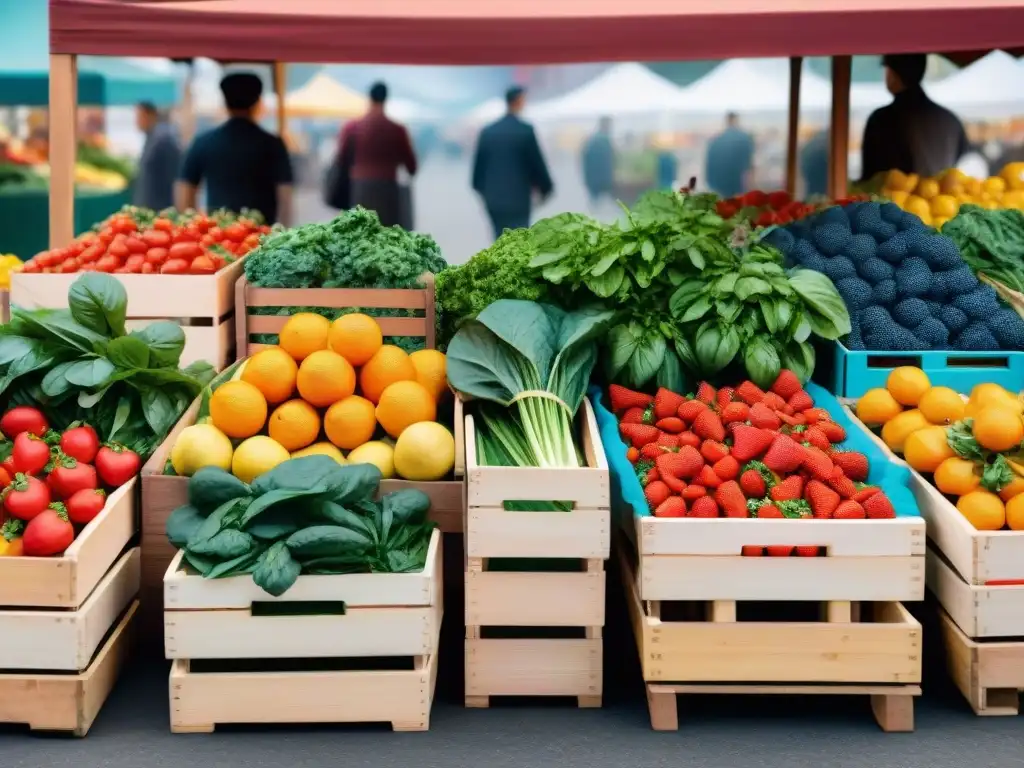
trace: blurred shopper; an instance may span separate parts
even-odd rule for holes
[[[596,211],[605,201],[610,201],[614,194],[614,172],[615,154],[611,134],[611,120],[607,117],[602,117],[595,133],[591,135],[584,145],[581,158],[584,183],[589,196],[591,210]]]
[[[799,155],[799,167],[805,186],[804,197],[827,195],[829,155],[829,133],[826,128],[815,133],[804,145]]]
[[[175,130],[163,114],[151,102],[140,102],[136,108],[136,125],[145,137],[132,192],[132,204],[157,211],[174,206],[174,184],[181,162],[181,150]]]
[[[553,185],[533,127],[519,117],[525,102],[525,91],[519,87],[513,87],[506,92],[507,115],[483,129],[478,140],[473,166],[472,187],[483,199],[496,239],[504,230],[529,226],[534,194],[538,196],[541,202],[549,197],[553,190]]]
[[[707,149],[705,179],[707,186],[723,198],[736,196],[745,192],[750,180],[754,153],[754,142],[752,136],[739,127],[737,114],[729,113],[726,118],[726,129],[710,140]]]
[[[925,75],[927,59],[924,54],[903,54],[883,56],[886,87],[893,96],[892,103],[873,112],[865,125],[862,147],[862,180],[866,181],[878,173],[894,169],[923,176],[933,176],[955,165],[969,148],[963,125],[953,113],[929,99],[921,85]]]
[[[219,126],[198,136],[193,142],[185,157],[176,187],[175,198],[179,211],[196,207],[199,184],[205,183],[208,209],[224,208],[235,211],[245,208],[259,211],[269,223],[279,222],[287,226],[292,222],[292,168],[287,149],[282,139],[264,130],[256,122],[262,98],[262,82],[254,73],[233,73],[224,77],[220,84],[229,118]]]
[[[675,189],[678,173],[678,160],[673,150],[670,138],[659,135],[652,144],[656,157],[656,180],[657,188],[663,190]]]
[[[369,91],[370,107],[364,118],[346,124],[342,132],[339,147],[340,165],[349,170],[351,180],[350,205],[359,205],[376,212],[383,226],[401,225],[411,229],[411,221],[406,221],[402,209],[400,189],[397,176],[398,168],[403,166],[411,176],[417,172],[417,160],[406,128],[386,116],[385,111],[388,89],[384,83],[378,81]]]

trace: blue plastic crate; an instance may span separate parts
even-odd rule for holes
[[[917,352],[852,351],[836,341],[834,349],[833,372],[831,391],[839,397],[858,398],[870,389],[884,387],[891,370],[901,366],[917,366],[927,374],[932,385],[949,387],[958,392],[968,394],[975,385],[982,383],[995,383],[1012,392],[1024,389],[1024,352],[1001,352],[922,351]]]

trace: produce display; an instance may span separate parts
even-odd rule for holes
[[[292,458],[321,453],[342,464],[373,463],[384,478],[398,477],[418,481],[440,480],[451,472],[455,457],[454,437],[446,427],[436,422],[438,407],[447,397],[445,354],[430,349],[411,353],[384,342],[378,322],[363,313],[347,314],[331,322],[319,314],[299,313],[290,317],[279,335],[279,344],[261,350],[214,380],[197,424],[183,429],[171,451],[171,470],[186,477],[210,466],[229,471],[246,483]]]
[[[30,147],[26,143],[11,137],[0,126],[0,188],[46,189],[49,184],[50,169],[46,151]],[[76,186],[109,191],[125,190],[135,173],[135,167],[131,162],[123,158],[113,156],[102,147],[85,141],[79,142],[76,162],[73,170]]]
[[[830,205],[844,205],[854,202],[868,199],[867,195],[857,195],[833,201],[811,203],[794,200],[785,190],[766,192],[758,190],[752,190],[741,195],[721,200],[716,204],[716,212],[725,219],[737,218],[748,221],[758,228],[786,224],[803,219]]]
[[[11,282],[11,273],[20,272],[23,268],[23,261],[13,254],[0,254],[0,289],[9,289]]]
[[[1016,209],[991,210],[972,205],[964,205],[956,216],[943,226],[942,234],[953,240],[959,249],[964,260],[982,280],[995,281],[997,292],[1000,285],[1017,292],[1024,291],[1024,212]]]
[[[865,202],[829,208],[810,219],[768,232],[766,240],[785,254],[787,262],[826,275],[834,284],[851,315],[851,330],[842,342],[849,350],[901,351],[944,349],[967,351],[1024,350],[1024,320],[1013,310],[1000,302],[993,287],[980,283],[971,267],[964,261],[954,241],[926,227],[918,216],[903,211],[891,203]]]
[[[919,217],[928,225],[940,228],[949,220],[957,215],[962,205],[967,204],[977,205],[987,209],[1024,209],[1024,163],[1010,162],[997,175],[984,179],[971,178],[954,167],[934,177],[922,177],[892,169],[880,179],[881,187],[880,194],[889,199],[902,209]]]
[[[901,455],[911,467],[924,475],[944,494],[955,500],[956,507],[977,530],[1024,529],[1024,404],[1019,397],[994,384],[979,384],[965,397],[947,387],[932,386],[926,374],[916,367],[899,367],[890,374],[886,387],[868,391],[857,401],[856,414],[867,426],[879,430],[881,438],[890,449]]]
[[[379,469],[369,464],[342,465],[329,456],[309,456],[287,460],[246,483],[220,468],[203,467],[189,481],[188,504],[173,510],[166,524],[170,543],[183,550],[186,562],[208,579],[250,574],[259,587],[276,598],[288,590],[301,574],[380,573],[402,573],[423,571],[433,525],[425,520],[431,502],[425,492],[409,489],[386,494],[378,501],[374,501],[381,477]]]
[[[237,215],[229,212],[219,211],[209,215],[192,212],[180,214],[172,210],[159,212],[128,206],[64,247],[41,252],[24,263],[22,270],[25,274],[48,273],[103,272],[121,274],[213,274],[235,259],[245,255],[259,244],[261,237],[271,231],[263,222],[258,213],[244,211]]]

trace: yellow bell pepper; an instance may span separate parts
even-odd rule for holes
[[[22,535],[24,531],[25,525],[22,520],[12,519],[5,522],[0,529],[0,557],[14,557],[23,555],[23,542]]]

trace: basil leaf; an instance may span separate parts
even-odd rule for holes
[[[739,278],[736,282],[734,293],[742,302],[754,295],[761,294],[770,294],[772,290],[770,283],[762,278],[751,276]]]
[[[716,310],[718,314],[725,323],[733,323],[742,310],[744,305],[732,298],[725,299],[720,299],[716,301]]]
[[[721,277],[718,281],[716,285],[717,290],[722,293],[729,293],[733,292],[739,276],[736,272],[732,272]]]
[[[824,317],[835,330],[835,335],[826,338],[837,339],[850,333],[851,327],[850,318],[845,303],[833,284],[824,274],[807,269],[796,269],[789,277],[790,285],[809,307]]]
[[[699,250],[694,246],[687,248],[687,254],[692,265],[699,270],[703,270],[705,266],[705,261],[704,257]]]
[[[137,339],[146,345],[149,351],[149,363],[155,367],[164,368],[177,368],[186,342],[185,332],[178,324],[167,321],[157,321],[129,334],[130,338]]]
[[[81,360],[68,367],[64,374],[68,382],[75,386],[90,389],[101,386],[106,383],[115,370],[114,366],[107,358],[98,357],[91,359]]]
[[[812,329],[810,324],[802,311],[797,317],[796,322],[792,336],[794,341],[800,343],[805,342],[810,336]]]
[[[649,240],[644,240],[641,246],[641,256],[643,260],[648,262],[653,261],[656,255],[656,249],[654,243]]]
[[[689,341],[678,336],[674,341],[674,346],[677,354],[682,365],[691,372],[695,372],[699,370],[700,366],[693,348]]]
[[[706,284],[702,281],[696,280],[688,280],[680,285],[672,295],[669,300],[669,310],[672,315],[677,318],[681,317],[686,311],[700,296],[704,294],[707,288]]]
[[[606,254],[591,269],[590,274],[595,277],[599,277],[605,273],[615,264],[619,257],[618,251],[613,251]]]
[[[696,299],[686,310],[679,319],[683,323],[695,321],[701,319],[711,309],[712,301],[706,294]]]
[[[278,541],[272,545],[261,555],[253,572],[253,581],[265,591],[273,596],[278,597],[288,590],[298,578],[301,572],[301,565],[293,559],[284,541]]]
[[[138,338],[130,336],[122,336],[111,340],[107,346],[106,357],[114,365],[123,369],[144,369],[149,367],[150,361],[150,352],[148,346]]]
[[[698,333],[694,347],[696,356],[701,369],[707,376],[721,371],[732,361],[739,349],[740,339],[737,330],[733,327],[714,323],[701,329]]]
[[[766,327],[771,334],[775,334],[779,329],[778,321],[774,303],[770,298],[763,298],[759,300],[760,307],[765,323]]]
[[[602,298],[608,298],[614,295],[619,288],[625,276],[625,269],[620,265],[616,264],[606,271],[597,276],[590,276],[585,279],[585,283],[590,290],[596,295]]]
[[[676,352],[671,349],[666,349],[661,367],[658,370],[655,380],[656,385],[677,393],[685,392],[685,378],[680,359]]]
[[[76,365],[79,361],[75,360],[57,364],[48,371],[43,378],[40,385],[42,392],[48,397],[58,397],[70,391],[73,385],[67,378],[67,373],[69,369]]]
[[[781,362],[779,354],[771,341],[763,336],[755,336],[745,346],[743,350],[743,360],[746,371],[755,384],[762,388],[768,388],[774,383],[781,369]]]
[[[667,349],[665,338],[659,334],[653,334],[638,344],[627,366],[628,381],[633,388],[640,389],[655,377],[663,362]]]
[[[783,349],[780,356],[782,367],[792,370],[802,382],[806,383],[813,373],[816,360],[816,356],[812,345],[808,343],[789,342]]]
[[[121,282],[112,276],[99,273],[85,273],[76,279],[69,289],[68,304],[71,315],[77,323],[97,334],[110,337],[119,337],[125,335],[125,322],[128,299],[126,290]]]

